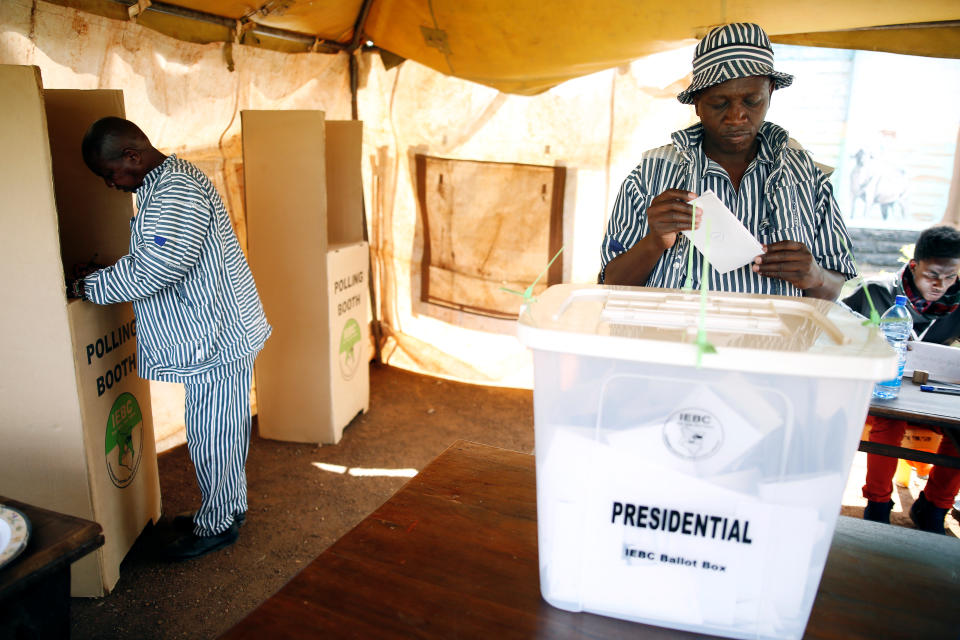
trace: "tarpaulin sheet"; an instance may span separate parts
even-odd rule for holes
[[[616,66],[650,54],[681,47],[701,38],[713,25],[745,21],[761,23],[775,42],[952,57],[960,57],[960,4],[954,0],[808,0],[800,3],[793,0],[672,0],[607,0],[598,3],[579,0],[356,0],[273,0],[252,5],[238,0],[158,0],[137,17],[142,23],[184,40],[232,39],[206,21],[177,18],[163,7],[169,5],[221,18],[247,44],[290,46],[263,33],[249,34],[244,30],[258,25],[303,35],[301,48],[329,42],[342,46],[367,41],[404,58],[415,60],[440,72],[487,85],[506,92],[533,95],[567,80]],[[116,15],[119,7],[108,0],[56,0],[61,3]],[[354,34],[356,24],[362,24],[362,33]]]

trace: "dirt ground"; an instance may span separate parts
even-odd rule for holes
[[[122,638],[214,638],[231,627],[300,571],[309,562],[390,497],[408,478],[342,473],[343,469],[421,469],[458,438],[525,452],[534,450],[532,395],[530,391],[469,385],[419,375],[391,367],[371,366],[371,410],[352,422],[339,445],[321,447],[260,439],[255,428],[247,467],[250,511],[237,544],[199,559],[170,564],[156,559],[156,546],[170,536],[166,518],[199,505],[193,468],[184,445],[159,455],[159,463],[164,519],[142,534],[122,565],[120,581],[111,595],[98,599],[71,599],[72,635],[76,640]],[[865,463],[864,454],[857,454],[841,510],[842,514],[862,518],[862,498],[858,497]],[[894,525],[912,526],[906,513],[920,489],[914,484],[895,493]],[[960,536],[956,510],[948,519],[951,536]],[[314,463],[338,466],[321,468]]]

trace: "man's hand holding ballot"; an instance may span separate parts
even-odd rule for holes
[[[805,296],[834,300],[839,294],[845,280],[843,276],[819,265],[808,247],[802,243],[790,241],[782,241],[768,245],[763,245],[763,254],[754,260],[753,271],[762,275],[773,278],[779,278],[792,284],[797,288],[803,290]]]

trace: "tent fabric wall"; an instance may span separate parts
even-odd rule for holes
[[[388,338],[383,350],[385,360],[397,365],[485,383],[527,386],[531,384],[530,355],[515,339],[515,321],[488,318],[421,302],[422,221],[416,204],[415,157],[418,153],[456,159],[564,166],[567,170],[564,200],[564,226],[563,281],[586,282],[596,281],[600,243],[607,214],[622,179],[635,165],[642,150],[669,142],[669,133],[692,122],[693,110],[675,101],[676,88],[687,81],[692,48],[644,58],[629,65],[571,81],[534,97],[509,95],[410,63],[385,71],[376,55],[361,57],[360,117],[365,121],[365,184],[369,188],[368,209],[375,263],[379,268],[380,315],[387,328]]]

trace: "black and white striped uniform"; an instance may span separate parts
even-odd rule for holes
[[[725,169],[707,157],[702,148],[703,129],[700,123],[672,134],[673,144],[645,152],[640,163],[623,182],[610,217],[601,250],[601,283],[607,262],[632,247],[648,233],[646,211],[654,198],[667,189],[679,189],[699,194],[711,189],[761,243],[769,244],[785,240],[801,242],[808,247],[818,264],[850,278],[857,274],[849,251],[850,241],[828,178],[814,163],[806,151],[788,145],[788,132],[774,124],[765,121],[758,132],[759,150],[743,177],[737,193]],[[801,296],[802,291],[787,281],[754,273],[749,265],[721,274],[710,268],[708,286],[710,290]],[[679,234],[676,243],[662,255],[649,275],[647,286],[682,288],[686,275],[689,240]],[[699,287],[703,256],[694,250],[693,287]]]
[[[253,360],[271,333],[249,268],[220,197],[210,180],[195,166],[172,155],[147,175],[136,193],[138,214],[132,219],[129,253],[111,266],[85,277],[84,296],[97,304],[132,301],[137,323],[137,369],[141,378],[184,383],[187,397],[186,424],[189,450],[195,465],[203,499],[195,521],[197,535],[212,535],[226,530],[233,521],[233,514],[246,511],[245,463],[250,437],[249,393]]]

